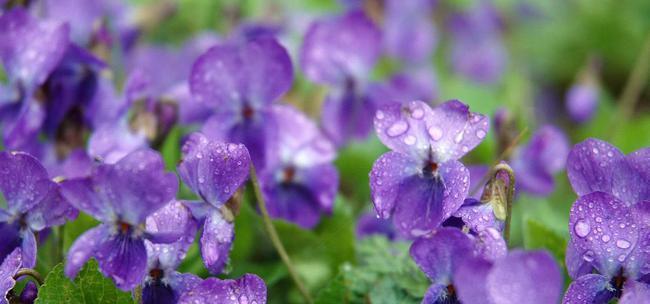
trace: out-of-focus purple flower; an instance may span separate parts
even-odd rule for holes
[[[155,244],[145,240],[148,258],[147,271],[142,292],[142,300],[144,304],[177,303],[180,295],[189,290],[201,282],[200,278],[192,274],[179,274],[176,269],[186,254],[189,247],[192,243],[197,230],[197,225],[189,209],[180,202],[172,202],[147,218],[145,227],[148,231],[157,233],[166,232],[182,231],[182,236],[175,242],[168,244]]]
[[[6,147],[18,148],[26,142],[35,138],[45,118],[45,111],[34,95],[38,87],[43,84],[48,76],[60,61],[63,56],[68,45],[68,25],[50,21],[39,21],[21,8],[17,8],[3,14],[0,18],[0,58],[8,78],[9,82],[7,87],[3,87],[0,96],[0,116],[4,133],[3,138]]]
[[[189,291],[182,295],[178,303],[183,304],[208,303],[233,304],[252,303],[266,303],[267,299],[267,289],[263,280],[257,276],[252,274],[246,274],[240,278],[235,280],[228,279],[224,280],[213,278],[208,278]]]
[[[210,272],[216,274],[220,273],[227,262],[234,237],[234,228],[232,214],[225,204],[245,181],[248,175],[251,159],[245,146],[241,144],[225,143],[208,140],[202,133],[193,133],[182,147],[183,159],[177,169],[182,180],[188,187],[202,199],[198,202],[186,202],[187,206],[191,208],[194,217],[202,223],[203,231],[200,241],[201,251],[205,265]]]
[[[491,84],[499,81],[505,71],[507,53],[501,37],[500,20],[496,10],[488,0],[477,1],[477,2],[465,11],[457,13],[452,16],[449,26],[452,33],[451,60],[452,67],[456,72],[469,79],[479,83]]]
[[[414,101],[402,104],[393,104],[378,110],[375,116],[375,129],[381,141],[393,151],[384,154],[375,163],[370,174],[370,185],[376,213],[385,219],[393,216],[396,229],[406,235],[419,236],[427,233],[436,228],[459,208],[469,191],[469,173],[466,167],[458,160],[476,146],[486,137],[489,127],[489,121],[487,117],[470,111],[468,106],[455,99],[444,103],[433,109],[423,102]]]
[[[277,137],[268,146],[266,166],[260,173],[260,185],[268,207],[269,213],[272,217],[285,219],[306,228],[314,227],[319,221],[321,213],[331,213],[338,186],[338,173],[332,162],[336,155],[335,149],[332,143],[322,134],[313,121],[291,106],[283,105],[276,105],[271,110],[277,129]]]
[[[3,258],[2,264],[0,264],[0,295],[2,295],[2,298],[0,298],[0,304],[8,304],[9,302],[7,297],[9,293],[14,287],[16,283],[14,277],[20,268],[23,267],[23,256],[21,252],[20,248],[16,248],[9,254]]]
[[[410,64],[426,63],[431,56],[435,48],[437,40],[436,28],[432,18],[434,0],[415,0],[411,1],[387,0],[384,9],[385,13],[383,26],[384,32],[384,46],[388,54]]]
[[[567,163],[568,176],[574,191],[580,196],[571,208],[569,227],[571,239],[567,248],[566,261],[568,272],[575,280],[570,286],[564,299],[565,303],[572,303],[579,300],[597,303],[607,303],[610,299],[617,298],[622,302],[626,299],[633,301],[637,296],[645,294],[650,287],[647,279],[650,274],[650,218],[650,149],[645,148],[625,156],[615,147],[606,142],[595,139],[588,139],[576,145],[571,151]]]
[[[380,56],[381,48],[381,38],[380,31],[366,15],[361,10],[354,10],[345,14],[313,22],[306,33],[300,53],[301,68],[309,79],[317,83],[327,85],[331,89],[323,106],[322,115],[322,124],[327,134],[337,144],[343,144],[351,139],[363,139],[369,135],[372,124],[372,119],[376,106],[367,95],[366,85],[371,70]]]
[[[36,285],[33,281],[28,281],[30,282],[27,282],[21,293],[19,297],[20,301],[20,303],[27,304],[33,304],[36,299],[38,295],[38,289]]]
[[[579,123],[583,123],[589,121],[593,116],[598,106],[599,90],[595,84],[591,82],[585,82],[583,83],[577,83],[572,86],[566,94],[565,105],[570,117],[575,121]]]
[[[555,126],[547,125],[538,129],[530,140],[525,146],[521,147],[516,150],[512,159],[512,166],[517,175],[517,185],[519,189],[534,195],[542,196],[549,195],[554,189],[554,174],[561,170],[565,167],[567,157],[569,153],[569,142],[564,132]]]
[[[374,211],[373,211],[362,214],[357,221],[356,228],[356,234],[357,238],[361,239],[373,235],[383,235],[390,240],[396,239],[397,235],[395,229],[391,221],[386,219],[378,218]]]
[[[52,226],[64,224],[67,217],[76,217],[76,212],[62,197],[59,191],[59,185],[51,180],[45,168],[35,158],[28,154],[20,152],[0,152],[0,189],[7,203],[6,209],[0,209],[0,259],[4,258],[18,246],[22,249],[24,267],[30,268],[35,266],[37,246],[34,233]]]
[[[129,154],[114,164],[104,164],[97,166],[90,177],[65,180],[61,184],[62,193],[72,205],[101,221],[100,225],[87,231],[76,240],[69,251],[65,271],[66,275],[73,278],[89,258],[94,257],[98,260],[100,269],[104,274],[111,277],[120,289],[129,290],[139,284],[146,274],[147,264],[147,257],[144,240],[147,239],[154,243],[168,243],[176,241],[182,235],[181,231],[150,232],[145,228],[145,218],[164,206],[175,197],[178,187],[178,182],[174,174],[166,172],[160,155],[152,150],[142,149]]]
[[[203,103],[212,108],[213,115],[205,124],[202,131],[210,139],[228,142],[242,143],[247,147],[256,166],[263,168],[267,139],[272,138],[273,128],[268,125],[269,106],[290,88],[293,77],[292,65],[287,51],[275,40],[266,38],[239,43],[228,43],[215,46],[199,57],[193,66],[190,78],[190,90],[196,102]]]
[[[421,69],[412,71],[408,74],[399,74],[393,75],[386,83],[376,83],[369,86],[368,94],[375,104],[379,106],[389,103],[398,103],[402,100],[418,100],[428,102],[435,100],[438,96],[438,90],[436,86],[436,81],[435,76],[430,69]]]
[[[538,304],[557,303],[562,293],[562,276],[559,267],[553,258],[547,252],[541,251],[528,252],[516,250],[511,252],[505,257],[492,262],[481,258],[468,258],[461,262],[454,270],[454,285],[458,300],[464,303],[507,304],[525,303]]]

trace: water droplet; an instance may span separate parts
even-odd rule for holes
[[[407,131],[409,127],[407,123],[403,121],[397,121],[387,129],[387,134],[392,137],[395,137],[403,134]]]
[[[418,120],[422,119],[424,115],[424,112],[422,108],[418,107],[414,109],[413,109],[411,113],[411,117]]]
[[[620,239],[616,241],[616,246],[622,249],[626,249],[630,247],[631,245],[632,244],[628,241],[623,239]]]
[[[588,235],[590,231],[590,226],[587,222],[580,220],[575,224],[574,229],[575,233],[580,237],[584,237]]]
[[[610,236],[608,235],[603,235],[601,239],[602,239],[603,242],[608,242],[610,240]]]
[[[476,135],[479,139],[483,139],[486,135],[486,132],[484,130],[480,129],[476,131]]]
[[[417,140],[415,136],[411,135],[407,135],[404,139],[404,143],[408,145],[412,145],[416,143]]]
[[[383,112],[383,111],[380,110],[376,112],[376,118],[380,120],[384,118],[385,116]]]
[[[431,138],[436,141],[441,139],[443,135],[443,131],[439,127],[435,126],[428,128],[428,132]]]
[[[585,252],[583,256],[583,259],[588,262],[592,262],[594,259],[594,252],[590,250],[586,252]]]

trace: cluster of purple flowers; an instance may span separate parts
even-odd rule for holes
[[[36,267],[38,238],[84,213],[100,222],[73,241],[65,260],[65,274],[73,280],[91,257],[98,261],[100,271],[121,290],[139,292],[143,303],[266,303],[267,287],[259,276],[248,273],[237,279],[202,278],[178,270],[192,243],[197,243],[205,267],[214,277],[225,272],[235,237],[235,224],[240,196],[252,170],[257,171],[259,191],[270,216],[310,230],[334,210],[340,176],[334,164],[338,147],[369,138],[373,132],[390,151],[377,158],[368,177],[375,214],[366,215],[358,221],[358,235],[377,234],[411,242],[410,255],[431,282],[422,303],[557,303],[563,290],[561,269],[551,255],[543,251],[509,250],[507,242],[513,192],[547,197],[555,189],[554,176],[565,168],[578,198],[571,209],[566,264],[572,282],[564,296],[564,303],[605,303],[616,298],[622,303],[646,303],[650,297],[650,154],[648,147],[626,156],[607,142],[590,138],[570,149],[568,137],[552,124],[538,128],[527,143],[512,148],[511,122],[506,112],[496,113],[493,125],[503,150],[513,151],[496,167],[465,165],[461,160],[490,135],[490,119],[457,99],[439,103],[434,74],[429,65],[439,37],[431,16],[437,1],[423,0],[406,1],[386,0],[381,27],[352,0],[344,13],[317,19],[307,27],[300,49],[292,53],[285,48],[281,29],[241,26],[230,38],[204,33],[177,49],[137,43],[141,25],[129,18],[134,7],[109,1],[46,0],[41,7],[11,7],[0,0],[0,58],[6,80],[0,84],[0,125],[4,150],[0,155],[0,190],[5,203],[0,210],[0,303],[5,303],[20,269]],[[480,84],[498,83],[504,74],[507,55],[502,39],[503,21],[488,0],[450,15],[448,26],[453,38],[449,55],[453,71]],[[294,83],[295,61],[307,80],[327,88],[319,122],[283,99]],[[579,123],[592,118],[597,102],[597,87],[592,79],[578,82],[567,94],[568,113]],[[179,144],[181,159],[172,173],[158,151],[174,127],[181,125],[188,130]],[[403,69],[379,81],[371,74],[383,55],[395,60]],[[178,199],[183,184],[194,199]],[[23,294],[35,293],[32,285]]]

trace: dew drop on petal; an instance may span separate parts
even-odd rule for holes
[[[380,120],[384,118],[385,116],[383,112],[383,111],[380,110],[376,112],[376,118]]]
[[[594,252],[590,250],[586,252],[585,252],[583,256],[583,259],[588,262],[592,262],[594,259]]]
[[[415,136],[411,135],[407,135],[404,139],[404,143],[408,145],[412,145],[416,143],[417,140]]]
[[[479,139],[483,139],[486,135],[486,132],[484,130],[480,129],[476,131],[476,135]]]
[[[610,240],[610,236],[605,234],[605,236],[604,234],[601,238],[603,242],[608,242]]]
[[[424,114],[424,110],[421,108],[420,107],[413,109],[413,111],[411,113],[411,117],[418,120],[423,118]]]
[[[574,229],[575,233],[580,237],[584,237],[588,235],[590,231],[590,226],[588,223],[581,220],[580,220],[575,224]]]
[[[616,241],[616,246],[622,249],[626,249],[630,247],[631,245],[632,244],[628,241],[623,239],[620,239]]]
[[[431,138],[436,141],[441,139],[443,135],[443,131],[439,127],[435,126],[428,128],[428,132]]]
[[[388,128],[387,131],[388,136],[395,137],[396,137],[403,134],[407,131],[409,126],[406,122],[402,121],[397,121]]]

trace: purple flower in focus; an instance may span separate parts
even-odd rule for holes
[[[455,99],[444,103],[433,109],[423,102],[413,101],[402,105],[396,104],[389,105],[377,111],[375,118],[375,129],[381,141],[393,151],[384,154],[375,163],[370,174],[370,185],[376,213],[385,219],[393,216],[396,228],[404,235],[420,236],[436,228],[459,208],[469,191],[469,173],[466,167],[458,160],[476,146],[486,137],[490,122],[487,117],[476,113],[470,112],[468,106]]]
[[[146,274],[147,266],[147,256],[144,239],[156,243],[168,243],[176,241],[181,235],[182,231],[150,232],[145,226],[145,219],[162,207],[175,197],[179,183],[174,174],[165,172],[163,162],[159,154],[151,150],[143,149],[129,154],[114,164],[104,164],[97,166],[90,177],[65,180],[61,184],[62,193],[72,205],[101,221],[100,225],[87,231],[76,240],[69,251],[65,271],[66,275],[73,278],[89,258],[95,257],[103,274],[111,277],[120,289],[129,290],[141,283]]]
[[[268,139],[273,137],[274,128],[268,124],[270,105],[291,87],[293,76],[293,68],[287,51],[275,39],[266,38],[238,43],[227,43],[215,46],[199,57],[192,68],[190,79],[190,89],[195,101],[209,106],[214,113],[204,125],[202,131],[208,138],[225,142],[243,143],[250,152],[253,162],[260,168],[264,167],[266,145]]]
[[[36,262],[37,244],[34,233],[49,227],[64,224],[67,217],[75,217],[77,213],[63,198],[60,193],[59,185],[51,180],[45,168],[35,158],[28,154],[20,152],[6,152],[0,152],[0,190],[6,201],[6,209],[0,209],[0,260],[4,258],[19,246],[22,250],[24,267],[30,268],[35,266]]]
[[[0,295],[2,296],[0,299],[0,304],[9,304],[8,297],[9,293],[14,287],[16,283],[14,277],[20,268],[24,266],[23,263],[23,255],[21,252],[20,248],[15,248],[10,254],[5,257],[0,265]]]
[[[338,186],[338,173],[332,162],[336,155],[336,151],[332,143],[322,134],[313,121],[291,106],[277,105],[272,108],[272,113],[277,129],[277,136],[272,143],[268,146],[266,166],[260,173],[260,186],[266,201],[269,213],[272,217],[285,219],[306,228],[312,228],[319,222],[321,213],[331,213]]]
[[[567,248],[566,261],[568,272],[575,281],[571,284],[564,299],[565,303],[588,301],[595,303],[606,303],[616,297],[623,303],[642,303],[636,301],[643,298],[648,299],[650,287],[650,202],[650,149],[645,148],[625,156],[615,147],[606,142],[595,139],[587,139],[574,147],[570,152],[567,163],[568,176],[574,190],[579,196],[571,209],[569,227],[571,239]]]
[[[328,85],[330,89],[322,109],[322,124],[328,136],[337,144],[343,144],[352,139],[365,139],[371,131],[372,123],[372,117],[377,107],[369,96],[365,87],[371,70],[380,56],[381,48],[381,38],[380,31],[366,15],[361,10],[354,10],[342,15],[333,17],[312,23],[307,32],[300,53],[300,59],[301,67],[307,78],[319,84]]]
[[[506,50],[501,37],[501,26],[498,13],[489,0],[481,0],[465,11],[453,15],[449,25],[452,35],[451,56],[450,60],[453,68],[456,72],[469,79],[479,83],[491,84],[499,81],[505,71],[507,56]]]
[[[166,232],[182,231],[182,236],[175,242],[168,244],[155,244],[145,240],[148,256],[147,271],[142,292],[142,304],[172,304],[177,302],[181,294],[188,291],[201,282],[200,278],[192,274],[179,274],[176,269],[186,254],[188,249],[192,243],[197,230],[197,224],[186,206],[179,202],[172,202],[147,218],[145,227],[148,231],[157,233]]]
[[[384,45],[388,54],[410,64],[416,64],[427,62],[433,52],[436,45],[437,39],[436,27],[433,23],[432,15],[435,2],[434,0],[413,0],[409,1],[395,0],[387,0],[384,9],[385,13],[383,26],[384,32]]]
[[[41,103],[37,101],[35,94],[39,86],[43,84],[62,58],[68,45],[68,25],[50,21],[40,21],[34,18],[26,11],[19,7],[3,14],[0,18],[0,58],[8,78],[8,84],[0,89],[0,119],[2,123],[4,145],[11,148],[20,148],[26,141],[33,140],[36,136],[45,119],[45,112]]]
[[[597,86],[592,82],[575,83],[569,90],[566,95],[566,108],[571,118],[578,123],[583,123],[589,121],[593,116],[598,106],[599,90]]]
[[[267,289],[263,280],[257,276],[252,274],[246,274],[240,278],[235,280],[228,279],[224,280],[213,278],[209,278],[200,283],[196,287],[182,295],[178,303],[183,304],[210,303],[229,304],[234,304],[257,303],[262,304],[267,302]]]
[[[232,213],[225,204],[247,179],[251,160],[247,149],[243,144],[224,143],[208,140],[202,133],[192,133],[182,147],[183,159],[177,168],[182,181],[195,193],[200,197],[201,201],[197,202],[186,202],[187,206],[191,208],[194,217],[202,223],[203,230],[200,242],[201,251],[206,268],[212,273],[217,274],[222,271],[227,262],[234,237],[234,219]]]
[[[511,252],[505,257],[494,261],[490,261],[477,257],[468,258],[461,262],[454,270],[454,285],[458,299],[464,303],[509,304],[527,303],[538,304],[557,303],[562,293],[562,276],[558,264],[547,252],[541,251],[528,252],[516,250]]]
[[[564,132],[560,129],[551,125],[547,125],[538,129],[529,141],[527,145],[518,148],[515,152],[512,159],[512,166],[517,175],[517,184],[518,188],[533,195],[544,196],[549,195],[554,189],[554,174],[561,170],[565,167],[567,157],[569,153],[569,142]]]

